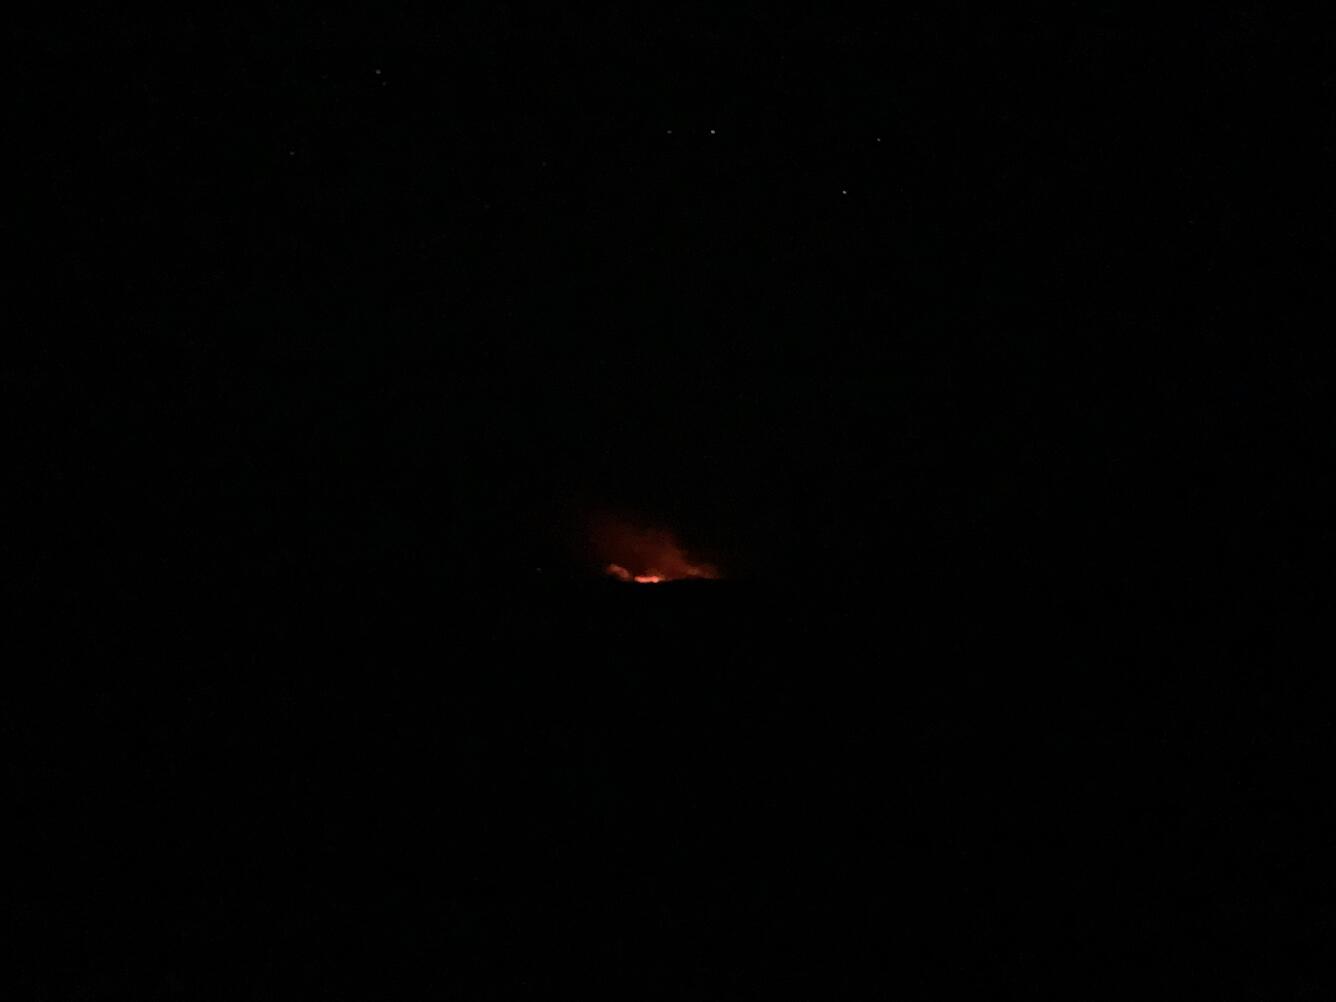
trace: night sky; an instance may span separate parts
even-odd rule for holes
[[[1066,579],[1072,558],[1111,568],[1152,557],[1170,574],[1242,567],[1255,526],[1296,554],[1312,518],[1274,445],[1315,422],[1320,391],[1312,357],[1288,347],[1320,332],[1331,215],[1308,187],[1331,157],[1320,117],[1303,115],[1321,35],[1235,11],[1179,24],[1075,13],[1056,20],[695,14],[681,11],[530,20],[505,11],[414,19],[88,24],[30,33],[16,80],[34,140],[17,145],[20,220],[31,227],[8,377],[36,511],[61,513],[65,539],[113,574],[125,559],[142,559],[187,579],[222,562],[415,567],[466,577],[581,570],[577,525],[599,506],[619,507],[689,536],[738,576],[773,578],[951,564],[964,576],[1022,561],[1045,578]],[[1288,75],[1262,73],[1285,53]],[[119,546],[133,531],[138,558]]]
[[[1177,20],[1072,4],[1044,17],[934,9],[857,16],[771,4],[621,6],[540,14],[495,3],[441,5],[435,14],[84,16],[19,25],[8,71],[11,275],[0,375],[6,436],[5,596],[37,641],[0,708],[23,872],[2,930],[25,945],[19,998],[554,998],[598,983],[623,999],[829,998],[1190,997],[1318,998],[1333,911],[1315,863],[1330,847],[1331,735],[1310,622],[1330,604],[1333,201],[1331,24],[1244,3]]]

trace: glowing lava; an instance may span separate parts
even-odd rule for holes
[[[669,579],[657,574],[634,575],[621,565],[613,563],[608,565],[606,569],[607,573],[621,581],[640,583],[659,583]]]
[[[692,579],[718,579],[721,575],[714,565],[696,560],[689,556],[673,534],[667,530],[637,527],[621,521],[609,520],[596,525],[593,535],[595,546],[607,574],[621,581],[645,584]]]

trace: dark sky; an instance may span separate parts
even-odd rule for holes
[[[279,573],[295,567],[495,577],[578,570],[580,519],[607,506],[636,512],[680,533],[736,577],[1033,573],[1061,581],[1134,573],[1162,580],[1256,567],[1263,553],[1303,554],[1324,516],[1306,471],[1324,447],[1314,430],[1326,378],[1316,343],[1328,325],[1331,204],[1312,194],[1330,161],[1330,77],[1318,71],[1323,33],[1240,7],[1182,24],[1087,12],[1050,19],[889,14],[865,22],[820,11],[615,10],[534,20],[496,4],[424,19],[88,22],[20,31],[17,214],[24,237],[17,330],[4,375],[18,446],[20,520],[60,525],[29,540],[34,575],[66,552],[97,580]]]

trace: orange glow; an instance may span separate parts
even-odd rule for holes
[[[722,575],[714,565],[697,560],[688,555],[673,533],[663,529],[643,528],[618,520],[606,520],[595,526],[593,536],[595,548],[606,573],[620,581],[647,584],[690,579],[717,579]]]
[[[659,583],[669,579],[659,574],[647,574],[635,575],[619,564],[613,563],[606,566],[606,572],[621,581],[640,583]]]

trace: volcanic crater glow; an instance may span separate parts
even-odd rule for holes
[[[649,584],[692,579],[717,579],[722,576],[716,566],[690,556],[673,533],[665,529],[639,527],[620,521],[610,520],[597,525],[593,533],[596,550],[605,573],[621,581],[630,583]]]

